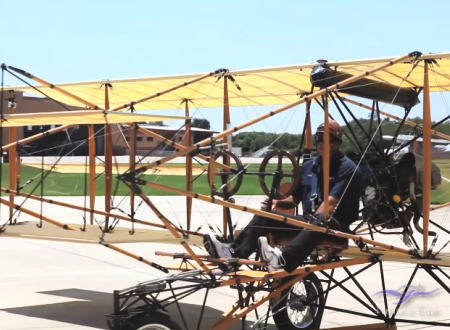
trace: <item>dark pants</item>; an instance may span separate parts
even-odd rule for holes
[[[270,233],[276,233],[282,235],[283,232],[291,234],[293,230],[297,230],[298,234],[294,238],[288,245],[283,248],[282,254],[286,263],[284,267],[286,271],[291,272],[303,263],[314,249],[321,241],[326,240],[342,244],[346,243],[346,239],[310,230],[302,230],[298,227],[272,219],[259,216],[255,216],[239,235],[236,239],[232,246],[236,257],[243,258],[248,258],[251,254],[257,250],[257,243],[258,237],[266,235]],[[333,229],[341,230],[339,227]]]

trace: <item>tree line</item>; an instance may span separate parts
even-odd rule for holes
[[[411,127],[407,125],[400,125],[398,121],[391,120],[387,118],[381,122],[380,128],[376,131],[378,126],[377,120],[372,121],[369,119],[358,119],[358,122],[354,121],[350,121],[348,126],[343,126],[344,134],[342,148],[344,152],[354,151],[356,146],[354,141],[357,140],[361,145],[366,146],[371,137],[377,132],[377,136],[374,138],[373,142],[378,144],[382,143],[380,135],[389,135],[393,136],[398,133],[399,134],[414,135],[421,132],[418,128]],[[298,151],[300,142],[302,137],[301,134],[279,133],[281,134],[262,132],[242,132],[233,136],[232,141],[234,147],[241,147],[244,155],[255,152],[269,145],[271,149],[280,149],[289,151],[294,153]],[[446,134],[450,134],[450,123],[446,122],[436,127],[436,130]],[[422,125],[422,119],[418,117],[409,120]]]

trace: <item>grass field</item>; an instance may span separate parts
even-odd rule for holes
[[[82,196],[88,194],[89,188],[85,183],[89,180],[86,174],[74,173],[43,172],[38,168],[22,165],[21,170],[20,183],[22,192],[40,195],[42,189],[43,195],[50,196]],[[185,189],[185,183],[184,176],[176,175],[147,175],[143,178],[151,182],[155,182],[172,187]],[[258,177],[253,175],[246,175],[240,188],[237,194],[246,195],[259,195],[263,194],[258,181]],[[443,179],[441,184],[432,194],[432,204],[438,204],[444,203],[450,201],[450,183]],[[204,174],[195,179],[194,184],[194,191],[198,193],[209,195],[210,191],[207,181],[207,176]],[[116,195],[129,195],[129,189],[113,176],[113,193]],[[442,176],[450,178],[450,160],[433,160],[440,167]],[[143,191],[149,195],[159,196],[176,195],[176,194],[146,187],[142,187]],[[104,175],[100,173],[97,177],[97,184],[96,191],[98,196],[104,195]],[[3,165],[2,172],[3,172],[1,186],[8,187],[8,166]],[[259,165],[254,164],[247,168],[248,171],[257,171]],[[43,186],[40,185],[42,174],[45,178]],[[267,171],[273,170],[274,166],[269,165]]]
[[[450,159],[437,159],[432,161],[440,168],[441,172],[441,176],[443,177],[441,185],[438,186],[437,189],[432,192],[432,204],[442,204],[450,201],[450,182],[446,181],[444,178],[450,179]]]
[[[23,165],[21,167],[20,184],[22,192],[27,193],[40,194],[42,189],[43,195],[52,196],[81,196],[89,194],[89,186],[85,184],[88,180],[88,176],[84,174],[76,173],[42,172],[39,168]],[[144,179],[150,182],[154,182],[176,188],[185,189],[185,183],[184,176],[174,175],[145,175]],[[263,193],[259,186],[258,180],[256,176],[246,176],[238,194],[249,195],[258,195]],[[208,185],[206,175],[200,175],[194,182],[194,191],[203,194],[210,194],[210,189]],[[113,193],[116,195],[128,195],[131,190],[118,180],[116,174],[113,177]],[[158,196],[173,195],[177,194],[146,187],[142,187],[143,191],[150,195]],[[98,196],[104,195],[104,175],[100,173],[97,177],[96,192]],[[7,188],[9,173],[7,166],[2,167],[3,172],[1,186]],[[43,186],[39,185],[43,174],[45,178]]]

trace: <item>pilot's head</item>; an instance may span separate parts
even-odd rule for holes
[[[329,129],[330,143],[330,152],[334,152],[339,151],[340,146],[342,142],[342,131],[341,127],[338,122],[334,121],[335,120],[330,120],[328,125]],[[323,142],[325,127],[324,122],[318,126],[318,127],[314,136],[317,150],[320,156],[322,154],[323,148]]]

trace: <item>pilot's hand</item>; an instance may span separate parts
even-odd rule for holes
[[[264,210],[271,210],[275,209],[280,201],[275,199],[272,200],[272,204],[270,208],[269,205],[269,199],[265,199],[261,204],[261,209]]]
[[[316,213],[318,214],[311,215],[309,221],[309,223],[317,226],[325,227],[327,222],[327,219],[325,215],[321,213]]]

